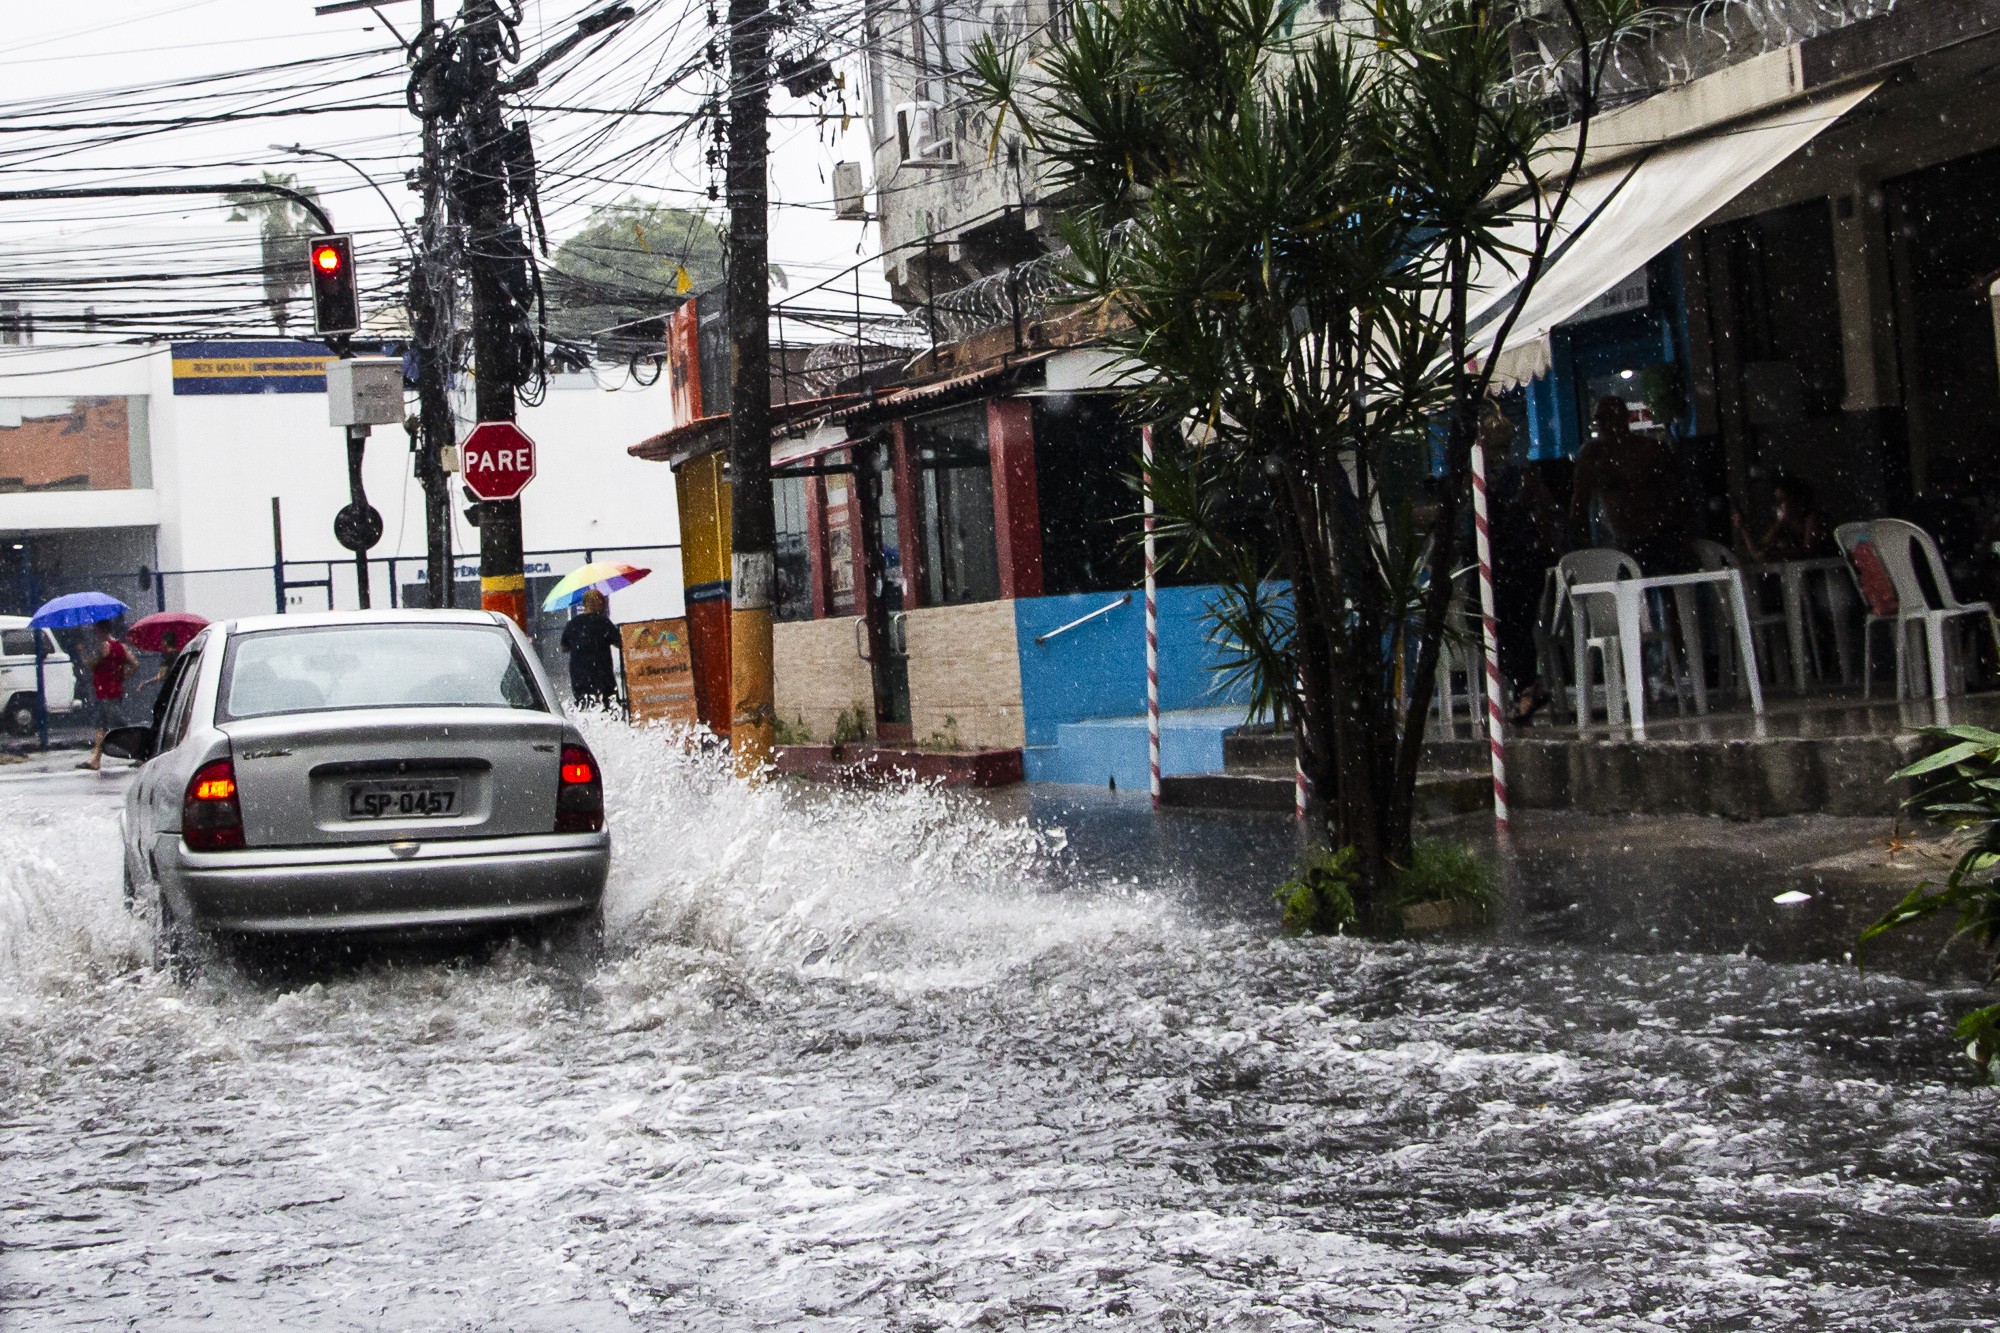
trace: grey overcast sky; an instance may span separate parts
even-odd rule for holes
[[[70,5],[12,0],[0,36],[0,188],[238,180],[265,170],[293,172],[318,190],[340,228],[360,235],[364,267],[385,274],[399,241],[383,199],[350,168],[273,148],[294,142],[351,157],[379,184],[405,222],[415,218],[417,199],[402,178],[415,163],[417,124],[403,107],[404,66],[393,37],[368,10],[319,19],[310,0],[86,0]],[[698,208],[719,171],[705,161],[707,142],[694,136],[663,143],[676,114],[699,104],[719,76],[698,61],[709,34],[706,3],[692,0],[636,0],[640,15],[594,54],[566,59],[562,74],[527,96],[533,106],[590,110],[531,110],[548,225],[555,242],[582,224],[595,207],[630,197]],[[196,266],[219,271],[255,262],[254,230],[212,203],[190,200],[0,203],[0,266],[75,277]],[[859,68],[845,60],[850,126],[804,119],[774,121],[772,255],[796,292],[866,258],[877,246],[873,225],[834,219],[828,182],[836,159],[868,160]],[[523,0],[523,51],[559,37],[604,0]],[[381,13],[406,35],[416,26],[414,0],[388,0]],[[134,123],[192,116],[230,117],[217,122],[167,127]],[[776,91],[772,109],[795,115],[815,108]],[[103,306],[144,299],[143,287],[105,292]],[[663,91],[673,71],[692,59],[695,76]],[[882,292],[878,265],[863,280],[870,297]],[[440,0],[440,11],[454,13],[458,0]]]

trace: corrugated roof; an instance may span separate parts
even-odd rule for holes
[[[927,384],[896,388],[875,397],[828,413],[830,420],[854,424],[890,419],[918,409],[943,406],[981,396],[990,389],[1040,367],[1052,353],[1041,351]]]
[[[649,437],[628,448],[628,453],[635,457],[677,465],[723,446],[726,442],[730,415],[726,413],[713,416],[704,416]],[[827,415],[833,410],[853,402],[856,395],[844,394],[773,404],[771,408],[773,426],[779,426]]]

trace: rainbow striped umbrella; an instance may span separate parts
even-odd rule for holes
[[[543,611],[566,609],[577,604],[588,591],[594,590],[608,595],[635,583],[652,573],[649,568],[606,562],[594,562],[583,565],[565,576],[549,593],[542,604]]]

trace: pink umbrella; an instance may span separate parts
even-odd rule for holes
[[[199,631],[210,623],[201,616],[186,612],[160,612],[145,616],[128,627],[126,638],[134,646],[144,651],[155,652],[167,651],[167,641],[170,637],[175,651],[185,646]]]

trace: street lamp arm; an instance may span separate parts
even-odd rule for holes
[[[325,158],[347,166],[361,176],[382,200],[395,222],[407,248],[414,254],[415,246],[409,231],[394,203],[376,180],[357,164],[346,158],[326,150],[306,147],[300,144],[286,145],[274,144],[270,147],[277,152]]]
[[[323,232],[332,233],[335,229],[328,215],[315,200],[305,194],[287,187],[263,182],[239,182],[215,185],[203,184],[136,186],[51,188],[0,191],[0,202],[66,199],[137,197],[183,195],[226,195],[244,193],[261,193],[285,198],[299,205],[309,213]]]

